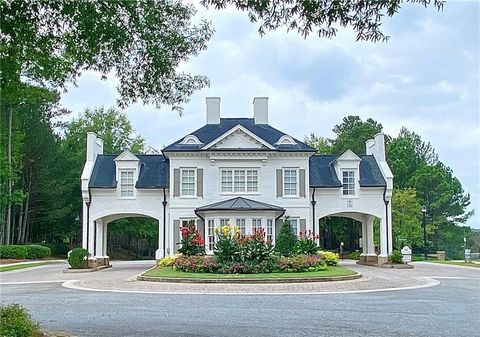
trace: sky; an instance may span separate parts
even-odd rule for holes
[[[466,224],[480,229],[480,113],[479,100],[480,28],[479,23],[480,1],[448,1],[440,13],[432,6],[425,8],[419,5],[405,4],[395,16],[384,18],[383,31],[392,38],[386,43],[356,42],[354,31],[341,28],[336,37],[330,39],[320,38],[314,33],[305,39],[296,32],[282,29],[268,33],[263,37],[258,34],[258,24],[249,22],[246,14],[231,8],[221,11],[199,7],[195,20],[206,19],[211,21],[215,31],[206,51],[181,66],[184,71],[209,76],[211,87],[196,92],[185,106],[182,116],[167,107],[159,109],[152,105],[133,104],[125,110],[137,133],[144,137],[149,145],[159,150],[205,124],[205,96],[221,96],[221,117],[253,117],[253,96],[269,96],[269,124],[301,140],[311,132],[324,137],[333,137],[332,127],[348,115],[358,115],[363,119],[372,118],[383,124],[385,133],[395,137],[403,125],[433,145],[441,161],[452,168],[455,176],[461,181],[466,192],[471,194],[472,207],[478,211]],[[76,117],[86,108],[96,106],[114,107],[117,96],[115,78],[111,76],[103,82],[99,73],[86,72],[62,97],[60,104],[73,111],[72,117]]]

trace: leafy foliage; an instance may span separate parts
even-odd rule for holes
[[[423,244],[423,233],[422,229],[419,225],[421,222],[421,206],[416,194],[415,189],[409,188],[404,189],[395,189],[392,198],[392,226],[393,236],[397,247],[408,245],[412,247],[418,247]]]
[[[365,122],[358,116],[348,116],[343,118],[342,123],[334,126],[333,131],[337,137],[331,140],[332,153],[340,154],[350,149],[358,155],[365,154],[365,143],[368,139],[372,139],[375,135],[383,130],[382,124],[370,118],[368,118]]]
[[[281,229],[276,239],[275,250],[279,255],[287,257],[291,256],[295,254],[295,247],[297,243],[297,237],[293,230],[291,226],[290,220],[287,216],[283,221]]]
[[[310,230],[306,233],[300,233],[300,234],[294,247],[294,250],[296,254],[316,254],[318,249],[318,246],[316,242],[319,238],[319,236],[313,236],[313,234]]]
[[[58,88],[64,88],[68,82],[74,82],[84,70],[98,71],[104,79],[113,72],[118,79],[119,104],[123,106],[140,100],[145,103],[168,104],[178,109],[194,91],[202,88],[208,84],[208,80],[203,76],[182,73],[177,70],[179,65],[206,48],[206,44],[213,32],[208,22],[203,21],[195,25],[191,24],[195,12],[194,7],[175,0],[165,1],[155,0],[129,1],[125,0],[113,1],[76,1],[62,0],[53,2],[28,0],[26,1],[1,1],[0,8],[2,19],[1,60],[1,72],[2,93],[8,95],[18,95],[22,77],[39,85],[47,85]]]
[[[306,255],[305,254],[302,254],[289,257],[284,257],[280,258],[278,262],[278,266],[276,271],[283,272],[308,272],[326,270],[327,266],[324,259],[321,255],[314,255],[310,254]]]
[[[339,256],[337,253],[326,251],[318,251],[319,255],[322,256],[325,261],[327,265],[331,266],[335,266],[337,265],[339,260]]]
[[[177,254],[173,255],[167,256],[159,260],[157,265],[161,267],[171,267],[173,266],[175,261],[183,255],[180,254]]]
[[[51,256],[51,252],[50,248],[42,246],[43,245],[26,245],[27,251],[27,258],[30,259],[40,259]]]
[[[48,247],[51,251],[51,255],[54,256],[67,256],[69,250],[68,246],[63,243],[42,243],[39,245],[46,247]]]
[[[83,269],[87,268],[88,260],[87,262],[88,257],[88,253],[89,254],[87,250],[82,248],[75,248],[69,252],[68,259],[68,261],[72,269]]]
[[[403,263],[402,259],[402,255],[400,251],[396,250],[395,250],[389,255],[388,259],[390,263],[398,264]]]
[[[389,37],[385,36],[381,28],[382,22],[385,16],[392,16],[400,10],[401,1],[339,1],[321,0],[315,1],[293,0],[267,0],[255,1],[233,0],[201,0],[205,6],[211,5],[218,9],[222,9],[232,4],[239,10],[246,11],[251,22],[260,22],[259,33],[263,36],[267,30],[275,30],[281,27],[285,27],[289,30],[297,30],[304,38],[315,30],[320,37],[330,38],[336,35],[339,26],[352,28],[357,34],[357,40],[364,41],[387,41]],[[407,2],[416,3],[426,6],[431,4],[432,0],[407,0]],[[443,1],[434,0],[432,5],[439,10],[443,8]]]
[[[191,224],[186,227],[180,228],[181,234],[181,248],[178,249],[178,252],[186,256],[196,256],[205,254],[205,243],[200,234],[193,224]]]
[[[8,305],[0,305],[0,336],[5,337],[36,337],[39,333],[39,328],[37,324],[32,320],[29,314],[25,308],[18,304],[12,304]]]
[[[0,258],[5,259],[26,259],[28,255],[28,251],[26,246],[14,245],[0,245]]]

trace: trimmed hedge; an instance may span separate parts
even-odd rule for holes
[[[27,310],[18,304],[12,304],[5,306],[0,306],[0,336],[11,337],[34,337],[38,336],[39,330],[38,326],[31,318]]]
[[[26,259],[28,255],[28,250],[26,246],[14,245],[3,245],[1,246],[0,247],[0,258],[5,259]]]
[[[87,268],[88,263],[87,260],[88,256],[88,252],[86,249],[80,248],[75,248],[69,252],[68,259],[68,261],[72,269],[83,269]]]
[[[69,250],[70,250],[68,246],[63,243],[42,243],[39,245],[50,248],[52,257],[53,256],[67,256]]]
[[[27,249],[28,253],[27,258],[30,259],[40,259],[51,256],[51,252],[50,248],[39,245],[24,245]]]

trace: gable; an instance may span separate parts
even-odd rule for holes
[[[251,132],[247,129],[240,125],[238,125],[227,132],[222,135],[205,146],[203,149],[274,149],[273,146]]]
[[[128,150],[126,150],[123,152],[114,159],[115,162],[122,161],[139,161],[139,158],[132,153]]]
[[[337,158],[336,157],[336,162],[348,161],[353,162],[360,162],[361,160],[361,158],[354,153],[354,152],[350,150],[346,150],[344,153]]]

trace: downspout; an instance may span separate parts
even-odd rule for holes
[[[386,197],[387,187],[385,187],[383,195],[383,199],[385,204],[385,217],[386,215],[385,221],[386,239],[387,243],[386,241],[387,255],[389,255],[390,254],[389,249],[389,236],[388,225],[389,227],[388,218],[388,209],[389,201],[386,200]]]
[[[87,210],[87,216],[86,214],[87,219],[86,236],[86,246],[88,252],[89,244],[89,218],[90,218],[89,214],[89,210],[91,203],[91,191],[89,186],[88,190],[89,198],[88,202],[86,202]]]
[[[316,229],[315,211],[315,207],[316,203],[315,198],[315,187],[313,188],[311,204],[312,204],[312,213],[313,221],[312,219],[313,225],[313,236],[315,237],[316,232],[315,227]]]
[[[166,205],[167,207],[166,192],[164,187],[163,189],[163,199],[162,203],[163,207],[163,257],[166,257]]]

